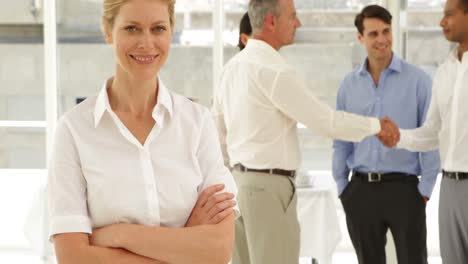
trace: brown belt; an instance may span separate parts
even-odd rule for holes
[[[244,172],[255,172],[271,174],[286,176],[294,178],[296,174],[297,173],[293,170],[273,169],[254,169],[248,168],[239,163],[234,165],[234,169]]]

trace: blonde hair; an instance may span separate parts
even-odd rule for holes
[[[130,0],[103,0],[103,9],[101,27],[103,33],[110,32],[114,24],[115,18],[118,14],[121,7]],[[167,4],[170,18],[170,23],[172,29],[174,27],[175,19],[174,15],[175,11],[175,4],[176,0],[154,0],[159,1]]]

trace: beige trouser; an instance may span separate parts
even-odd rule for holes
[[[238,187],[238,202],[241,212],[241,216],[236,220],[235,245],[232,264],[297,264],[299,260],[300,232],[296,209],[297,199],[294,183],[292,178],[285,176],[251,172],[241,172],[234,169],[233,174]]]

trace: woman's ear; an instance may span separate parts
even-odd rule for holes
[[[112,36],[109,32],[105,32],[104,36],[105,38],[106,43],[111,44],[112,44],[113,41]]]

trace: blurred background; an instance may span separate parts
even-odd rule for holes
[[[52,135],[54,120],[86,97],[94,95],[99,91],[104,80],[112,74],[115,66],[111,47],[105,44],[100,29],[101,0],[51,0],[57,9],[48,10],[47,0],[0,0],[0,208],[2,212],[0,231],[0,263],[47,263],[52,260],[46,256],[48,248],[40,238],[44,236],[45,223],[40,208],[32,205],[44,198],[41,190],[44,186],[46,178],[47,145]],[[343,77],[365,58],[365,51],[357,40],[353,23],[355,14],[364,6],[370,4],[379,4],[388,8],[394,16],[394,50],[399,56],[420,67],[432,75],[452,47],[443,37],[439,25],[442,14],[444,0],[295,0],[296,6],[303,25],[298,31],[296,44],[282,49],[281,53],[305,77],[309,88],[323,100],[334,106],[337,89]],[[176,27],[170,57],[161,74],[161,78],[169,88],[209,107],[222,64],[237,53],[238,27],[240,19],[246,10],[248,0],[176,0]],[[303,158],[303,177],[326,177],[331,179],[331,140],[322,138],[309,129],[299,129]],[[437,214],[436,199],[432,199],[431,204],[428,208],[429,250],[431,264],[440,263],[436,221]],[[336,202],[342,233],[342,239],[335,251],[334,263],[353,263],[353,250],[344,225],[344,216],[340,211],[340,203]],[[55,65],[46,61],[44,54],[56,54]],[[56,29],[56,38],[43,32]],[[51,76],[53,85],[46,86],[46,76]],[[55,43],[46,45],[48,35]],[[332,179],[328,186],[334,190]]]

